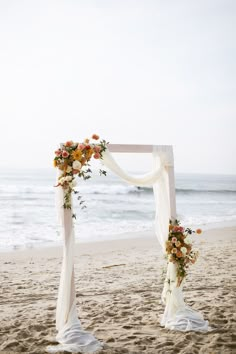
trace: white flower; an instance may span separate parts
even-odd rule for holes
[[[67,173],[70,173],[72,171],[72,167],[70,166],[68,166],[66,170]]]
[[[61,177],[59,180],[59,183],[63,185],[65,181],[65,177]]]
[[[72,181],[72,176],[66,176],[65,179],[65,181],[69,182]]]
[[[82,169],[81,168],[81,163],[80,162],[76,160],[76,161],[73,162],[73,169],[78,170]]]
[[[183,254],[185,255],[187,252],[187,248],[185,247],[181,247],[181,249],[180,249]]]
[[[187,244],[191,244],[192,242],[191,238],[188,236],[184,239],[184,242]]]

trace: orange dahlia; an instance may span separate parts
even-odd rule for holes
[[[76,149],[76,150],[73,151],[72,155],[74,160],[80,161],[79,160],[81,159],[82,155],[82,154],[81,150]]]

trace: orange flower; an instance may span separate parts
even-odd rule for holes
[[[89,148],[86,152],[86,157],[88,161],[91,157],[93,153],[94,152],[92,148]]]
[[[81,150],[77,150],[79,149],[73,151],[72,155],[74,159],[74,160],[78,160],[79,162],[80,158],[81,160],[82,154]]]
[[[83,156],[80,162],[81,162],[82,165],[84,165],[87,161],[85,157]]]
[[[99,136],[97,134],[93,134],[92,137],[92,139],[97,140],[99,139]]]
[[[199,234],[203,233],[202,232],[202,231],[199,227],[197,230],[196,228],[196,233]]]
[[[176,254],[177,257],[180,258],[183,256],[182,252],[178,250]]]
[[[172,230],[174,226],[171,224],[169,226],[169,231],[171,231]]]
[[[57,161],[55,160],[53,160],[53,166],[56,167],[57,167]]]

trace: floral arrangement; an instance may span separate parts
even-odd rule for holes
[[[98,141],[100,136],[93,134],[90,142],[90,139],[85,139],[83,143],[68,141],[62,145],[59,149],[55,151],[55,156],[53,162],[55,167],[57,167],[62,173],[59,175],[56,187],[61,186],[64,190],[64,202],[63,207],[66,209],[72,209],[71,200],[71,194],[79,192],[75,190],[76,182],[75,177],[77,176],[86,180],[91,178],[91,171],[89,162],[93,156],[94,159],[102,159],[102,156],[107,147],[108,143],[104,140]],[[99,169],[100,175],[106,175],[106,171]],[[85,202],[81,200],[80,203],[82,208],[86,208],[82,204]],[[81,199],[80,195],[77,199]],[[74,213],[72,217],[76,217]]]
[[[168,240],[166,243],[166,250],[169,262],[175,263],[177,267],[177,286],[180,286],[182,281],[187,274],[187,270],[190,265],[195,263],[198,257],[198,251],[192,249],[192,241],[190,236],[194,233],[201,234],[202,230],[200,229],[193,230],[189,228],[185,228],[180,225],[180,221],[176,220],[174,222],[170,221],[169,230]]]

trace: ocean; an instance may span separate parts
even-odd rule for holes
[[[1,215],[0,232],[0,251],[12,250],[46,246],[52,246],[61,244],[60,232],[57,222],[55,206],[55,170],[33,169],[25,170],[7,170],[1,171],[0,180],[0,211]],[[126,184],[109,171],[106,177],[94,175],[90,180],[84,181],[78,179],[78,188],[87,208],[82,211],[79,206],[79,202],[74,196],[74,209],[77,216],[75,227],[76,242],[89,242],[122,238],[127,233],[144,232],[153,230],[153,221],[155,212],[152,188],[140,188]],[[231,175],[176,174],[176,195],[178,219],[180,219],[183,226],[195,227],[200,225],[204,229],[217,227],[221,225],[236,225],[236,175]]]

